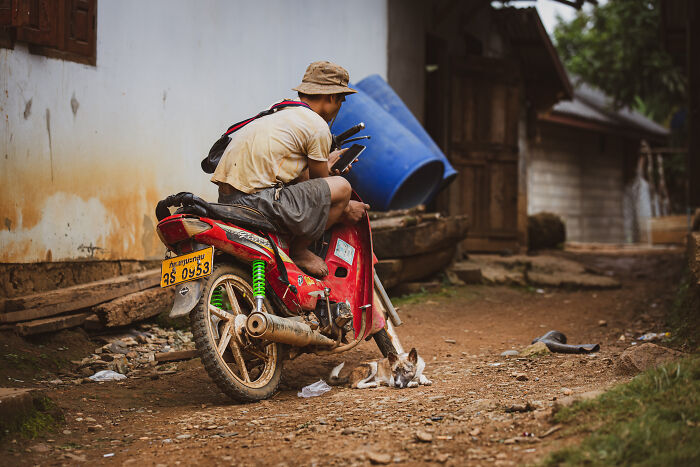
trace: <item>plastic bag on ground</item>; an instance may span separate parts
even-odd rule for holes
[[[637,340],[644,341],[651,341],[658,340],[670,337],[670,332],[665,332],[655,333],[651,332],[643,335],[637,338]]]
[[[118,373],[112,370],[102,370],[89,377],[90,380],[95,381],[109,381],[120,380],[127,379],[125,375]]]
[[[331,388],[324,380],[320,380],[317,382],[302,388],[301,392],[298,392],[298,397],[302,397],[306,398],[319,396],[331,390]]]

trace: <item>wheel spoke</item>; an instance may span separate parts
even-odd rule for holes
[[[240,305],[239,304],[234,291],[229,281],[224,282],[227,295],[233,311],[236,315],[241,313]]]
[[[231,329],[233,321],[228,319],[225,324],[223,329],[221,335],[217,348],[219,354],[222,355],[226,349],[231,339]]]
[[[221,319],[226,320],[232,320],[234,316],[234,315],[224,310],[213,305],[209,304],[209,312],[214,315]]]
[[[229,347],[232,351],[238,367],[245,381],[246,382],[250,382],[250,379],[241,351],[235,342],[231,342]]]
[[[250,346],[245,347],[244,350],[256,356],[264,361],[269,357],[264,353],[257,349],[254,345],[250,345]]]

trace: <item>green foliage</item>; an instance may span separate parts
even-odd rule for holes
[[[590,11],[580,10],[571,22],[566,23],[560,20],[554,32],[555,45],[568,70],[612,96],[617,106],[630,106],[661,123],[665,122],[675,109],[684,104],[686,93],[686,80],[683,70],[673,65],[671,58],[663,49],[660,33],[660,0],[611,0],[603,5],[595,6]]]
[[[0,440],[10,435],[17,434],[27,439],[32,439],[54,431],[64,420],[61,410],[47,397],[38,397],[33,402],[33,406],[30,410],[23,412],[9,413],[10,416],[5,419],[0,420]]]
[[[544,461],[544,465],[700,465],[700,357],[694,356],[641,374],[628,383],[618,386],[594,400],[577,403],[556,413],[556,421],[571,424],[576,423],[579,428],[592,432],[580,445],[563,449],[552,454]]]
[[[479,294],[475,292],[473,287],[467,286],[449,286],[445,285],[438,291],[431,292],[422,288],[420,292],[403,295],[399,297],[392,296],[391,301],[394,306],[401,306],[411,304],[418,304],[430,300],[451,299],[457,297],[461,299],[467,299],[471,300],[476,298]]]
[[[686,350],[695,351],[700,351],[700,287],[691,285],[695,282],[694,277],[689,270],[686,270],[684,277],[677,291],[669,314],[667,318],[667,324],[671,332],[673,343]]]

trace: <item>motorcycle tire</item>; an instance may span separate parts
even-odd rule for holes
[[[395,348],[385,328],[380,330],[372,336],[374,340],[382,354],[386,358],[389,353],[397,353]]]
[[[237,264],[220,263],[214,266],[212,274],[207,278],[201,298],[190,314],[190,321],[195,343],[206,371],[222,392],[239,402],[251,402],[269,398],[276,392],[280,382],[283,363],[283,345],[277,343],[250,339],[246,334],[236,337],[232,331],[235,315],[240,314],[248,315],[255,307],[251,275],[245,267]],[[263,312],[275,314],[268,300],[264,301]]]

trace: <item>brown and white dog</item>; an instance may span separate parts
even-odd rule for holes
[[[375,388],[383,384],[395,388],[417,387],[419,385],[431,385],[432,381],[422,374],[426,364],[423,359],[419,357],[415,348],[408,353],[396,354],[391,352],[387,358],[362,363],[355,367],[348,376],[341,378],[339,375],[344,366],[344,362],[334,368],[331,372],[329,379],[329,385],[339,385],[349,383],[350,387],[360,389]]]

